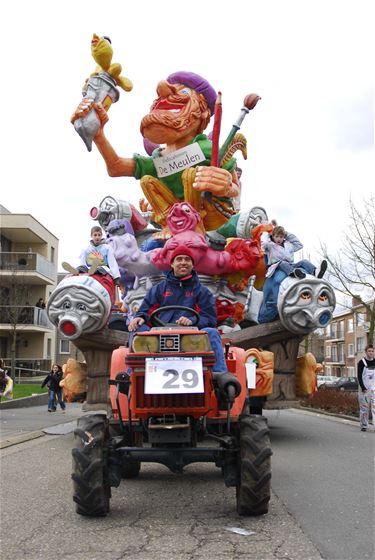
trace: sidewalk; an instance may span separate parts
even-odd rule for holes
[[[82,415],[82,403],[67,403],[66,413],[62,413],[60,408],[55,412],[49,413],[47,410],[47,405],[27,406],[20,408],[12,408],[0,409],[0,449],[13,445],[48,435],[61,435],[72,432],[75,428],[77,419]]]

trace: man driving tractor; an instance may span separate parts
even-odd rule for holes
[[[166,279],[155,285],[148,291],[137,313],[128,326],[129,332],[149,330],[149,327],[145,324],[151,312],[160,307],[182,306],[186,309],[167,309],[159,313],[159,319],[165,323],[173,323],[183,326],[194,326],[206,331],[209,337],[212,349],[215,354],[216,360],[213,368],[213,372],[222,373],[227,371],[220,335],[216,328],[216,309],[214,297],[206,287],[201,285],[197,274],[194,269],[194,260],[193,253],[189,247],[180,245],[171,254],[171,270],[166,274]],[[189,312],[189,308],[195,312]],[[199,313],[199,319],[195,316]]]

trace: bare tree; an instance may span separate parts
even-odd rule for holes
[[[349,200],[349,226],[345,234],[343,247],[334,255],[330,255],[326,244],[321,244],[321,254],[328,261],[330,280],[337,291],[342,294],[356,299],[366,310],[369,321],[369,330],[367,334],[367,340],[372,343],[374,339],[375,319],[375,198],[371,196],[363,201],[363,208],[356,207],[353,201]]]
[[[10,324],[10,331],[9,335],[10,341],[11,377],[15,379],[15,370],[17,347],[19,340],[19,336],[18,329],[19,325],[31,322],[30,317],[30,308],[26,308],[29,295],[29,287],[26,282],[26,276],[20,272],[18,268],[12,267],[10,275],[2,278],[1,303],[1,308],[2,322]]]

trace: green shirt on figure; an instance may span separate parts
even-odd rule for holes
[[[144,175],[149,175],[159,179],[164,184],[165,184],[178,200],[184,200],[184,195],[183,186],[181,177],[184,170],[179,171],[173,174],[159,178],[154,163],[154,159],[161,156],[160,151],[161,153],[162,148],[156,148],[152,154],[152,156],[142,156],[139,154],[134,154],[133,158],[136,164],[135,171],[135,179],[141,179]],[[198,134],[189,145],[197,142],[205,157],[205,160],[198,163],[197,165],[204,166],[211,166],[211,160],[212,144],[205,134]],[[236,160],[232,158],[222,167],[231,173],[236,165]],[[223,197],[218,197],[222,200],[230,200],[230,199]],[[195,165],[190,166],[195,168]]]

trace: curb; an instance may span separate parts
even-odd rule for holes
[[[0,450],[11,446],[16,445],[42,437],[47,436],[54,436],[65,435],[73,431],[74,427],[75,420],[69,420],[69,421],[59,424],[51,426],[32,432],[24,433],[20,433],[16,435],[10,436],[1,441],[0,442]],[[67,429],[63,427],[68,427],[73,426],[73,429]]]
[[[4,409],[4,410],[8,409],[30,407],[35,406],[46,405],[48,402],[48,392],[28,397],[26,397],[5,401],[0,401],[0,410]]]
[[[311,412],[315,413],[334,417],[342,419],[349,420],[356,422],[359,422],[359,417],[352,416],[338,413],[334,413],[326,411],[323,409],[318,409],[310,407],[305,407],[301,406],[298,410],[302,411]]]
[[[33,431],[35,432],[31,432],[14,436],[12,436],[0,442],[0,449],[2,449],[15,445],[36,439],[42,437],[44,437],[46,434],[41,431]]]

